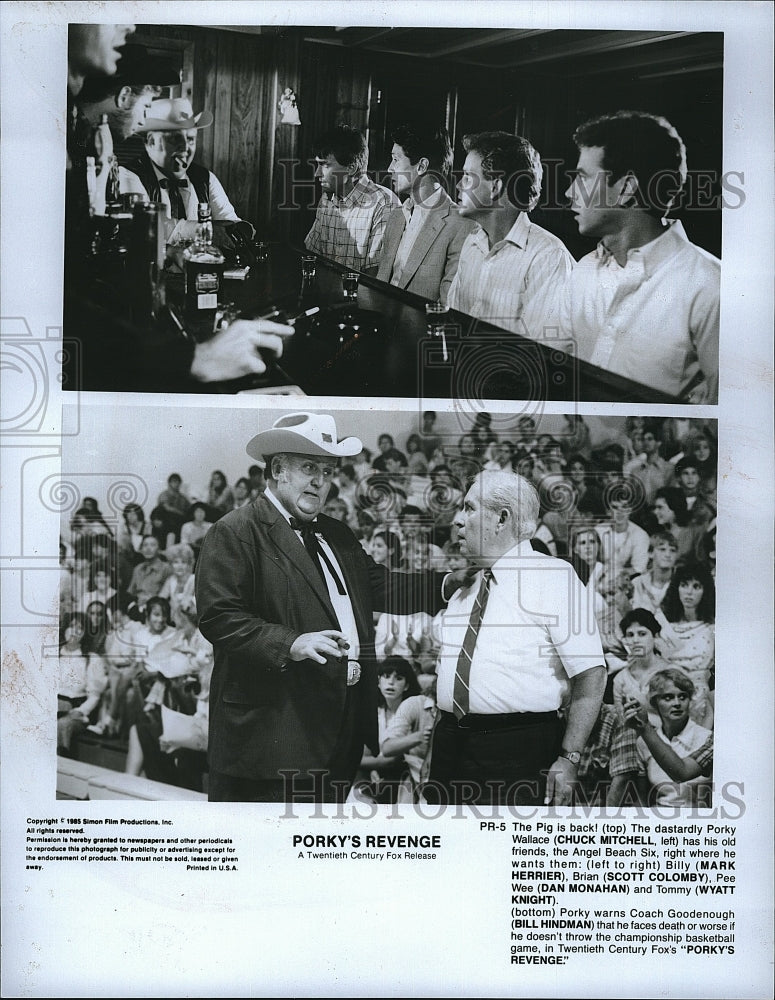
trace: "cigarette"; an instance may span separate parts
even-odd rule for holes
[[[309,309],[293,318],[288,320],[288,325],[293,325],[300,319],[308,317],[314,315],[320,311],[320,307],[316,306]]]

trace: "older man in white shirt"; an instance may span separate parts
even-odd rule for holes
[[[443,616],[437,694],[440,715],[434,738],[428,798],[449,802],[528,804],[546,802],[565,805],[571,801],[580,757],[599,712],[605,686],[605,670],[601,643],[588,593],[569,564],[533,551],[531,543],[539,513],[539,497],[531,484],[513,472],[482,472],[474,481],[455,520],[458,537],[469,561],[480,567],[470,585],[455,592]]]
[[[183,98],[154,100],[143,125],[138,131],[145,139],[145,153],[133,166],[132,172],[122,170],[121,193],[140,193],[164,204],[167,217],[178,226],[180,235],[193,235],[190,227],[180,227],[180,223],[197,223],[199,203],[209,203],[213,223],[224,223],[230,235],[236,232],[247,240],[254,234],[253,225],[240,219],[216,174],[194,161],[197,145],[198,131],[211,125],[214,117],[208,110],[194,114],[190,101]]]

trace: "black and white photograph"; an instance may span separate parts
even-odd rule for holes
[[[711,794],[715,677],[715,601],[718,444],[716,420],[487,413],[292,410],[258,417],[252,408],[211,412],[143,407],[152,438],[128,426],[122,411],[92,407],[89,429],[64,446],[62,481],[45,480],[46,496],[62,501],[57,786],[59,796],[172,798],[179,787],[214,801],[372,801],[382,804],[432,799],[442,790],[430,757],[435,722],[504,725],[549,725],[548,747],[575,753],[579,794],[594,804],[696,803]],[[638,737],[667,723],[656,714],[649,684],[682,677],[685,705],[676,734],[689,725],[693,752],[706,745],[710,757],[687,782],[670,783]],[[511,621],[495,584],[477,643],[499,650],[486,667],[472,662],[468,711],[461,713],[451,698],[465,627],[485,570],[497,565],[519,582],[504,585],[525,596],[511,602],[526,618]],[[486,768],[465,786],[445,790],[456,801],[543,802],[551,755],[534,773]],[[592,682],[589,708],[578,736],[568,736],[578,678]],[[409,697],[425,724],[409,732],[399,706]],[[475,695],[474,679],[504,672]],[[522,659],[524,675],[513,688],[507,678]],[[551,626],[552,649],[539,652]],[[493,511],[492,526],[473,511]],[[545,676],[528,665],[544,660]],[[636,710],[650,708],[650,725]]]
[[[68,167],[65,216],[65,339],[68,344],[65,389],[136,391],[256,391],[336,395],[457,397],[476,371],[483,397],[717,403],[722,206],[734,208],[743,196],[739,174],[722,172],[723,34],[719,32],[399,27],[234,26],[227,29],[179,25],[72,25],[68,37]]]
[[[773,989],[773,475],[774,17],[760,0],[425,3],[136,1],[108,4],[27,1],[0,6],[0,290],[2,965],[0,994],[11,997],[509,996],[767,1000]]]

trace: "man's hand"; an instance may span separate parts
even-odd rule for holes
[[[564,757],[558,757],[552,765],[548,773],[544,803],[546,805],[567,805],[572,804],[573,794],[577,778],[577,767]]]
[[[192,377],[202,382],[220,382],[252,374],[263,374],[266,370],[266,364],[259,353],[260,349],[270,351],[278,357],[282,355],[283,339],[295,333],[292,327],[265,320],[236,320],[218,332],[210,339],[196,345],[191,370]]]
[[[453,571],[447,574],[444,578],[442,586],[442,596],[444,600],[449,601],[455,592],[459,589],[465,588],[470,586],[474,580],[478,571],[478,567],[474,566],[467,566],[465,569]]]
[[[318,632],[304,633],[298,636],[290,648],[290,658],[295,661],[310,659],[321,664],[325,663],[327,658],[340,658],[349,645],[344,634],[336,630],[326,630]]]

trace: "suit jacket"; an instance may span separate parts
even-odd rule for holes
[[[460,251],[465,238],[474,228],[473,223],[460,217],[451,199],[445,195],[445,200],[439,208],[427,213],[427,218],[410,252],[398,286],[410,292],[432,300],[445,299],[458,265]],[[393,210],[389,217],[383,242],[382,256],[377,276],[379,280],[390,282],[394,261],[406,224],[406,217],[399,206]]]
[[[252,504],[224,515],[205,536],[196,570],[196,596],[201,632],[213,644],[215,656],[210,695],[210,760],[212,769],[238,777],[257,779],[278,779],[278,769],[308,770],[328,766],[340,729],[346,696],[346,672],[341,662],[290,661],[290,646],[301,633],[340,628],[325,585],[299,538],[269,499],[261,496]],[[370,558],[347,526],[322,514],[316,523],[337,557],[352,604],[361,648],[362,677],[351,690],[360,729],[355,738],[377,750],[377,689],[373,642],[373,611],[384,610],[389,602],[391,573]]]

